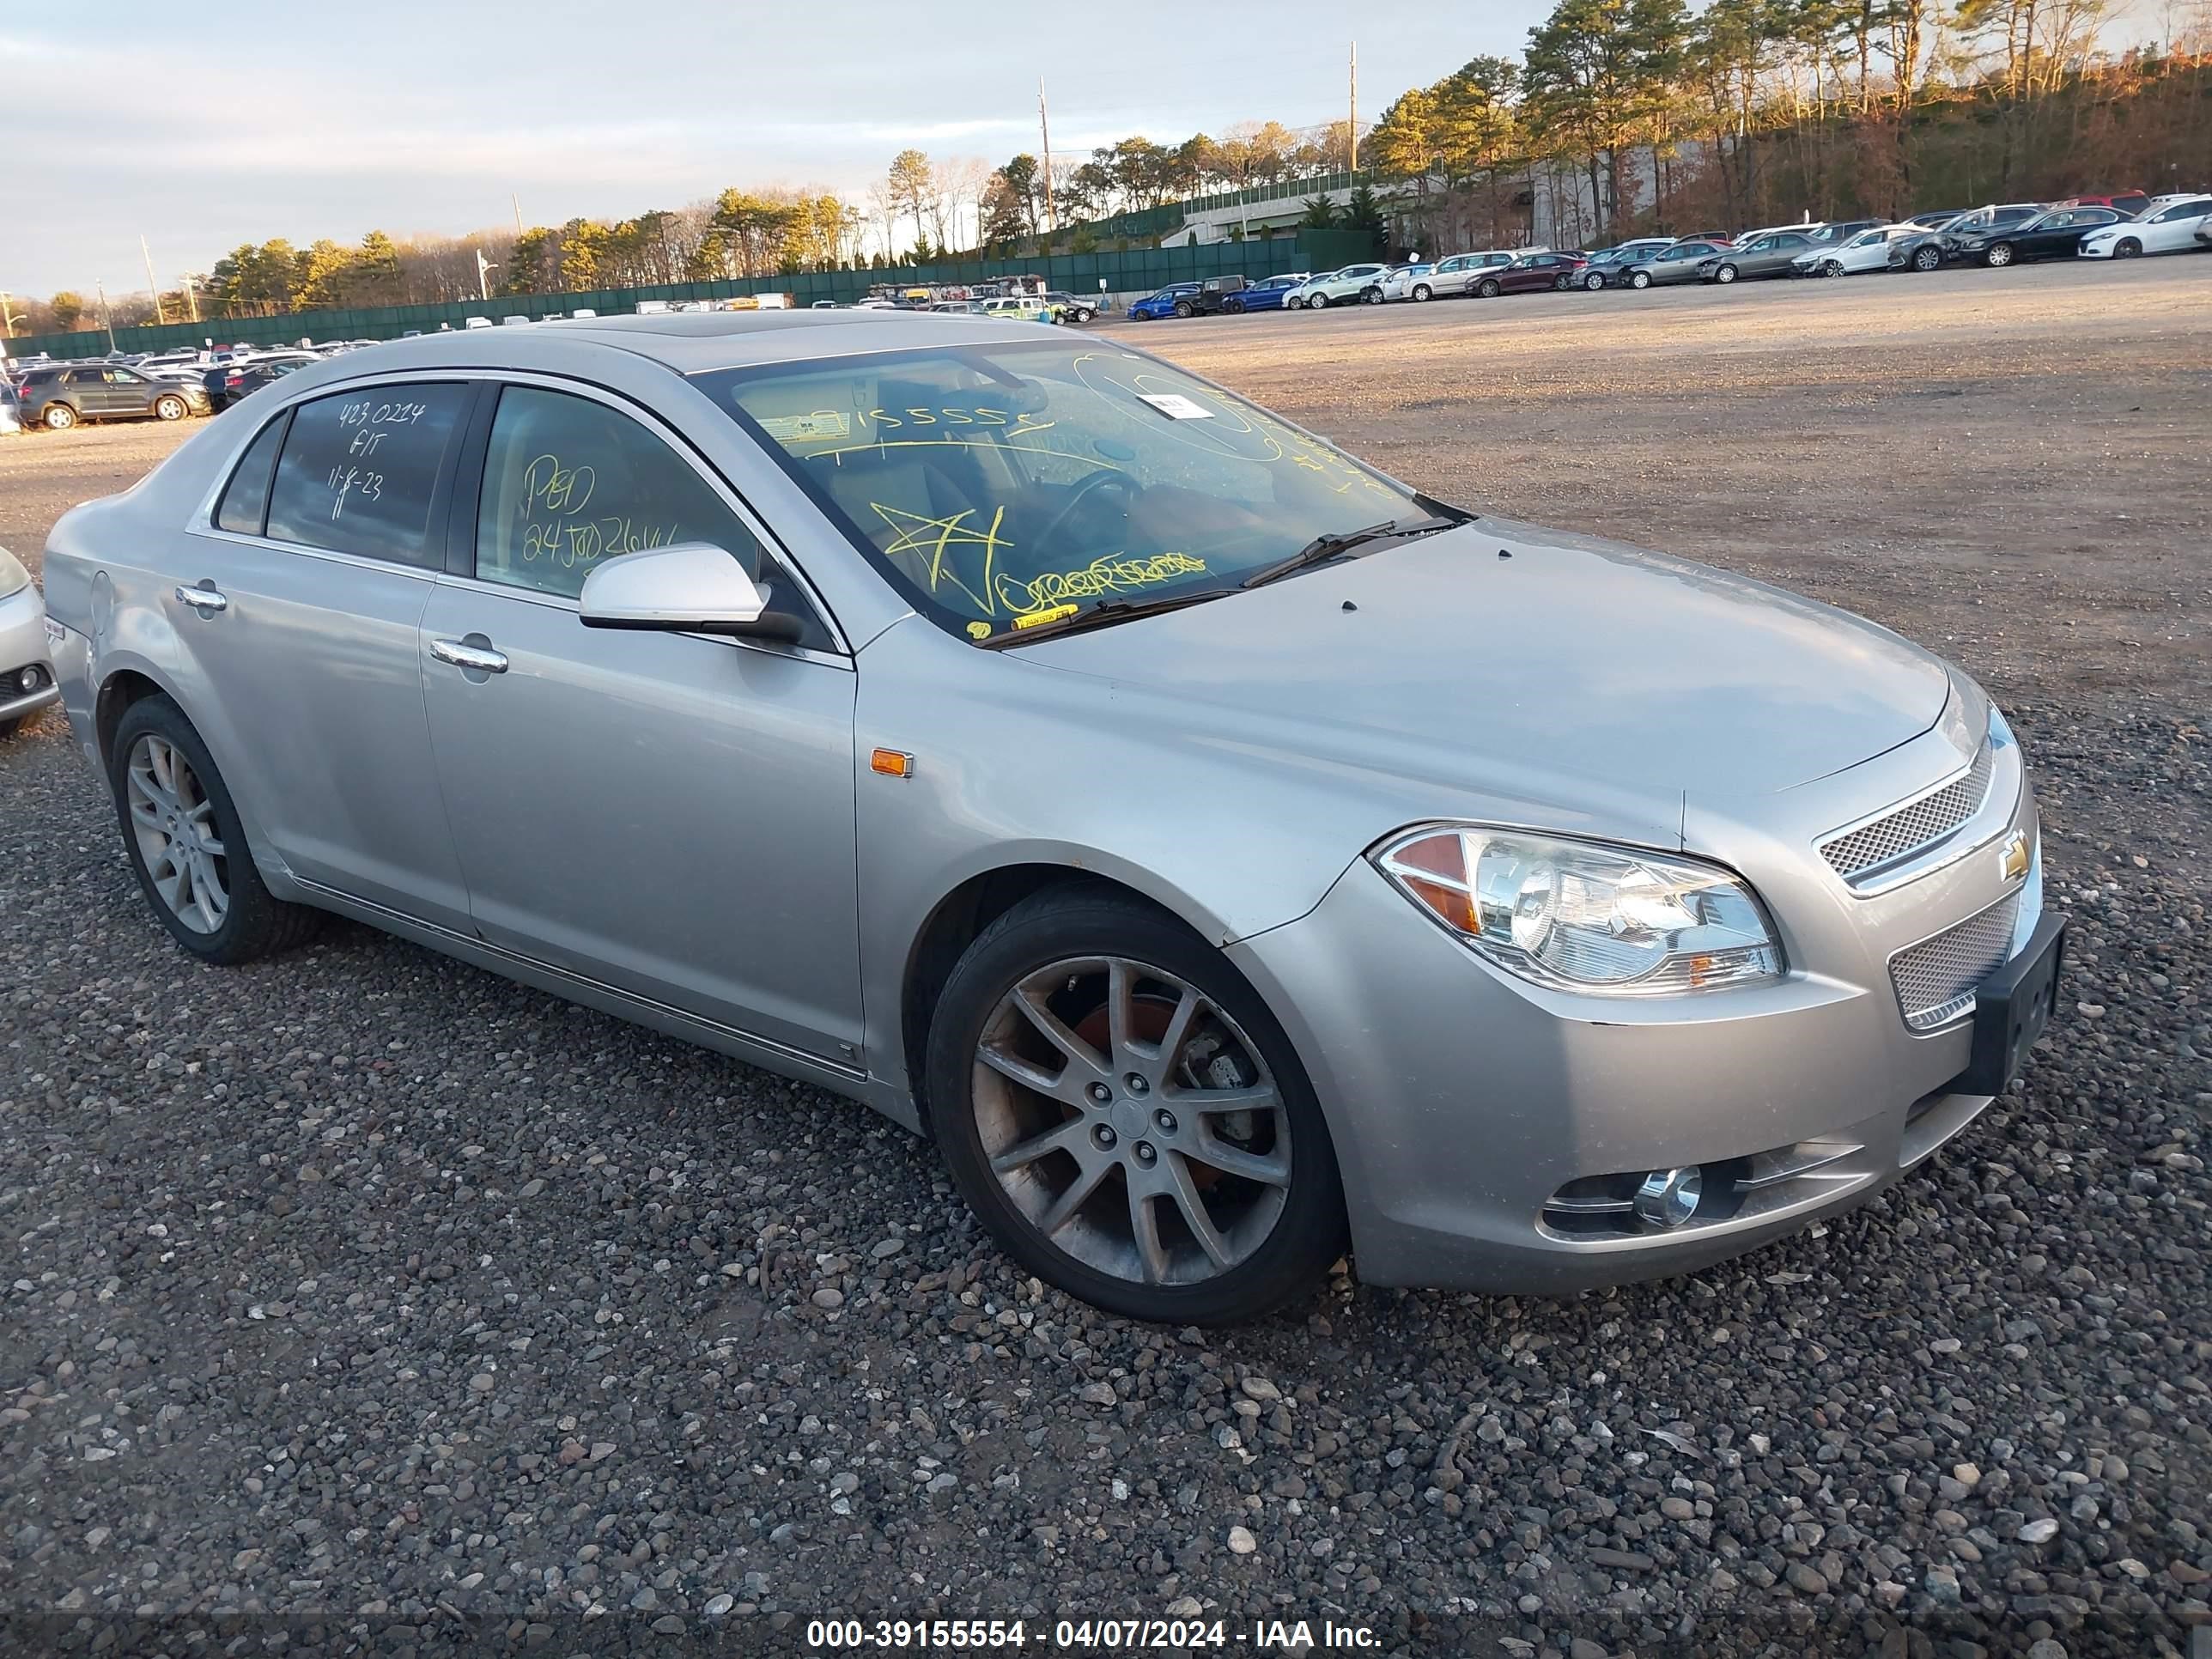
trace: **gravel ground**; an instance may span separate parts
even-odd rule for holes
[[[345,925],[280,962],[226,972],[189,963],[143,912],[100,792],[52,719],[0,752],[0,1648],[91,1650],[99,1619],[146,1618],[110,1650],[183,1647],[191,1623],[246,1644],[608,1647],[795,1646],[817,1615],[1027,1617],[1032,1645],[1060,1618],[1200,1614],[1249,1648],[1260,1620],[1334,1616],[1399,1652],[2191,1655],[2212,1649],[2212,1273],[2208,1271],[2207,569],[2212,259],[2044,270],[1440,305],[1425,312],[1160,325],[1135,337],[1269,400],[1444,496],[1686,551],[1844,602],[1959,658],[2015,713],[2044,799],[2051,896],[2075,916],[2070,1012],[2018,1093],[1867,1210],[1692,1279],[1554,1303],[1373,1291],[1345,1276],[1273,1323],[1212,1335],[1134,1328],[1017,1276],[971,1225],[927,1148],[853,1107]],[[67,501],[130,479],[175,437],[146,428],[0,443],[0,537],[30,552]]]

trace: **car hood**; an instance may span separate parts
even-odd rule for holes
[[[1664,802],[1767,794],[1831,775],[1913,738],[1936,724],[1952,690],[1942,663],[1886,629],[1789,592],[1688,562],[1492,518],[1216,600],[1020,648],[1015,654],[1036,665],[1106,678],[1138,703],[1245,753],[1268,746],[1310,763],[1524,795]]]

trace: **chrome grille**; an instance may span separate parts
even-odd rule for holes
[[[1996,903],[1946,931],[1898,953],[1891,959],[1890,971],[1899,1008],[1908,1027],[1916,1030],[1933,1030],[1972,1010],[1975,988],[2008,959],[2022,893],[2017,889]]]
[[[1967,772],[1953,782],[1844,834],[1822,842],[1820,849],[1825,860],[1848,882],[1916,854],[1955,831],[1979,810],[1987,794],[1994,765],[1994,747],[1984,740]]]

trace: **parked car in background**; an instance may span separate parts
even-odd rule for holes
[[[1433,275],[1433,263],[1414,263],[1395,267],[1388,273],[1382,288],[1382,298],[1386,301],[1411,301],[1416,298],[1413,291],[1417,284],[1424,291],[1417,297],[1423,301],[1433,297],[1433,289],[1428,279]]]
[[[1954,258],[2000,268],[2019,261],[2075,257],[2082,238],[2093,229],[2122,222],[2130,216],[2108,207],[2056,207],[2009,228],[1976,230],[1959,238],[1954,246]]]
[[[1247,278],[1240,274],[1221,276],[1205,280],[1192,300],[1194,313],[1203,315],[1240,314],[1246,309],[1243,295],[1249,285]]]
[[[206,370],[200,383],[212,410],[219,411],[243,398],[302,368],[324,360],[308,352],[281,355],[272,354]]]
[[[303,944],[325,911],[851,1098],[934,1140],[951,1183],[1021,1273],[1166,1329],[1250,1318],[1316,1290],[1347,1254],[1365,1281],[1553,1296],[1702,1268],[1875,1199],[1906,1212],[1924,1201],[1900,1182],[2013,1085],[2064,995],[2063,906],[2044,903],[2035,799],[2021,744],[1971,677],[1888,630],[1719,568],[1474,514],[1425,495],[1228,391],[1112,340],[908,313],[853,325],[801,311],[672,331],[647,321],[424,338],[301,373],[267,396],[269,420],[221,422],[129,490],[64,514],[46,543],[52,667],[145,906],[185,957],[193,1030],[315,1012],[320,973],[214,974]],[[1928,1231],[1852,1228],[1844,1270],[1905,1281],[1938,1271]],[[966,434],[945,442],[854,442],[855,412],[899,410]],[[556,527],[588,522],[665,529],[668,544],[631,552],[562,536],[573,561],[542,556]],[[589,1022],[547,1021],[532,1060],[583,1066],[607,1041]],[[589,507],[546,503],[546,456],[597,462]],[[1079,751],[1101,776],[1145,779],[1143,793],[1076,788],[1044,757]],[[380,434],[373,501],[348,455]],[[927,1180],[910,1181],[913,1222],[942,1218]],[[1203,834],[1157,805],[1202,799]],[[474,1128],[458,1095],[441,1133]]]
[[[11,737],[42,708],[59,700],[42,595],[20,562],[6,548],[0,548],[0,741]]]
[[[1188,317],[1194,314],[1194,296],[1198,293],[1200,285],[1193,281],[1170,284],[1132,303],[1127,309],[1127,318],[1134,320],[1151,320],[1178,316]]]
[[[983,315],[1003,320],[1045,323],[1056,323],[1059,319],[1058,309],[1041,295],[988,297],[980,302]]]
[[[1100,300],[1098,295],[1079,295],[1060,291],[1048,291],[1044,296],[1046,301],[1058,307],[1063,321],[1076,323],[1087,323],[1096,317],[1100,308]]]
[[[2112,208],[2124,218],[2137,216],[2148,207],[2152,199],[2148,193],[2139,190],[2113,194],[2075,196],[2054,204],[2059,207],[2100,206]]]
[[[1960,250],[1966,241],[1993,233],[2014,228],[2043,214],[2051,204],[2044,203],[2017,203],[1986,205],[1955,217],[1944,226],[1938,241],[1944,261],[1954,261],[1963,257]]]
[[[1626,269],[1615,281],[1615,285],[1640,290],[1656,285],[1673,285],[1698,279],[1704,262],[1725,252],[1729,245],[1705,240],[1679,240]]]
[[[1741,280],[1784,276],[1796,274],[1792,264],[1796,256],[1816,246],[1809,233],[1792,231],[1765,234],[1714,255],[1700,264],[1697,273],[1701,281],[1726,285]]]
[[[2127,258],[2141,255],[2193,250],[2197,246],[2196,232],[2212,219],[2212,196],[2194,193],[2154,197],[2146,210],[2133,219],[2090,231],[2081,240],[2078,251],[2081,257]]]
[[[134,419],[181,420],[191,415],[210,413],[210,406],[205,392],[199,386],[151,378],[125,366],[104,362],[33,369],[21,384],[23,421],[54,430],[65,430],[85,422]]]
[[[1280,273],[1247,288],[1240,296],[1245,311],[1279,310],[1284,307],[1285,296],[1306,280],[1310,273]]]
[[[2212,220],[2201,224],[2195,234],[2195,240],[2200,246],[2212,247]]]
[[[1943,229],[1959,216],[1954,215],[1948,219],[1940,219],[1933,226],[1908,220],[1899,228],[1902,234],[1889,241],[1886,251],[1890,270],[1928,272],[1942,266],[1946,257],[1942,240]]]
[[[1294,309],[1322,310],[1332,305],[1366,301],[1371,290],[1374,303],[1380,303],[1382,282],[1389,268],[1379,263],[1361,263],[1310,278],[1285,297],[1285,305]]]
[[[1674,245],[1674,238],[1647,238],[1633,240],[1589,253],[1580,277],[1580,286],[1592,292],[1610,286],[1620,285],[1630,269]]]
[[[21,433],[21,401],[15,380],[0,373],[0,436]]]
[[[1564,290],[1575,286],[1585,262],[1580,252],[1546,252],[1521,256],[1505,266],[1485,271],[1476,280],[1473,289],[1478,297],[1491,298],[1504,294],[1522,293],[1549,289]]]
[[[1913,239],[1922,234],[1918,227],[1887,226],[1863,229],[1839,246],[1817,246],[1796,254],[1793,262],[1799,275],[1834,277],[1846,275],[1884,271],[1890,268],[1890,246],[1895,240]]]
[[[1468,295],[1484,273],[1503,269],[1524,254],[1548,251],[1540,247],[1513,250],[1486,250],[1454,255],[1437,262],[1429,276],[1414,283],[1410,297],[1415,300]],[[1424,287],[1430,290],[1425,295],[1418,291]]]
[[[1926,229],[1939,230],[1952,221],[1960,217],[1968,210],[1964,209],[1945,209],[1913,215],[1900,222]]]
[[[1890,222],[1877,217],[1839,222],[1829,222],[1806,228],[1805,233],[1816,246],[1839,247],[1868,230],[1885,228]]]

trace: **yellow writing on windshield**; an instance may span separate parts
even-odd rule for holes
[[[1085,599],[1101,597],[1121,590],[1162,583],[1183,575],[1204,574],[1207,568],[1204,561],[1182,553],[1164,553],[1149,556],[1105,556],[1078,569],[1046,573],[1024,580],[1003,572],[995,578],[998,596],[1016,616]]]

